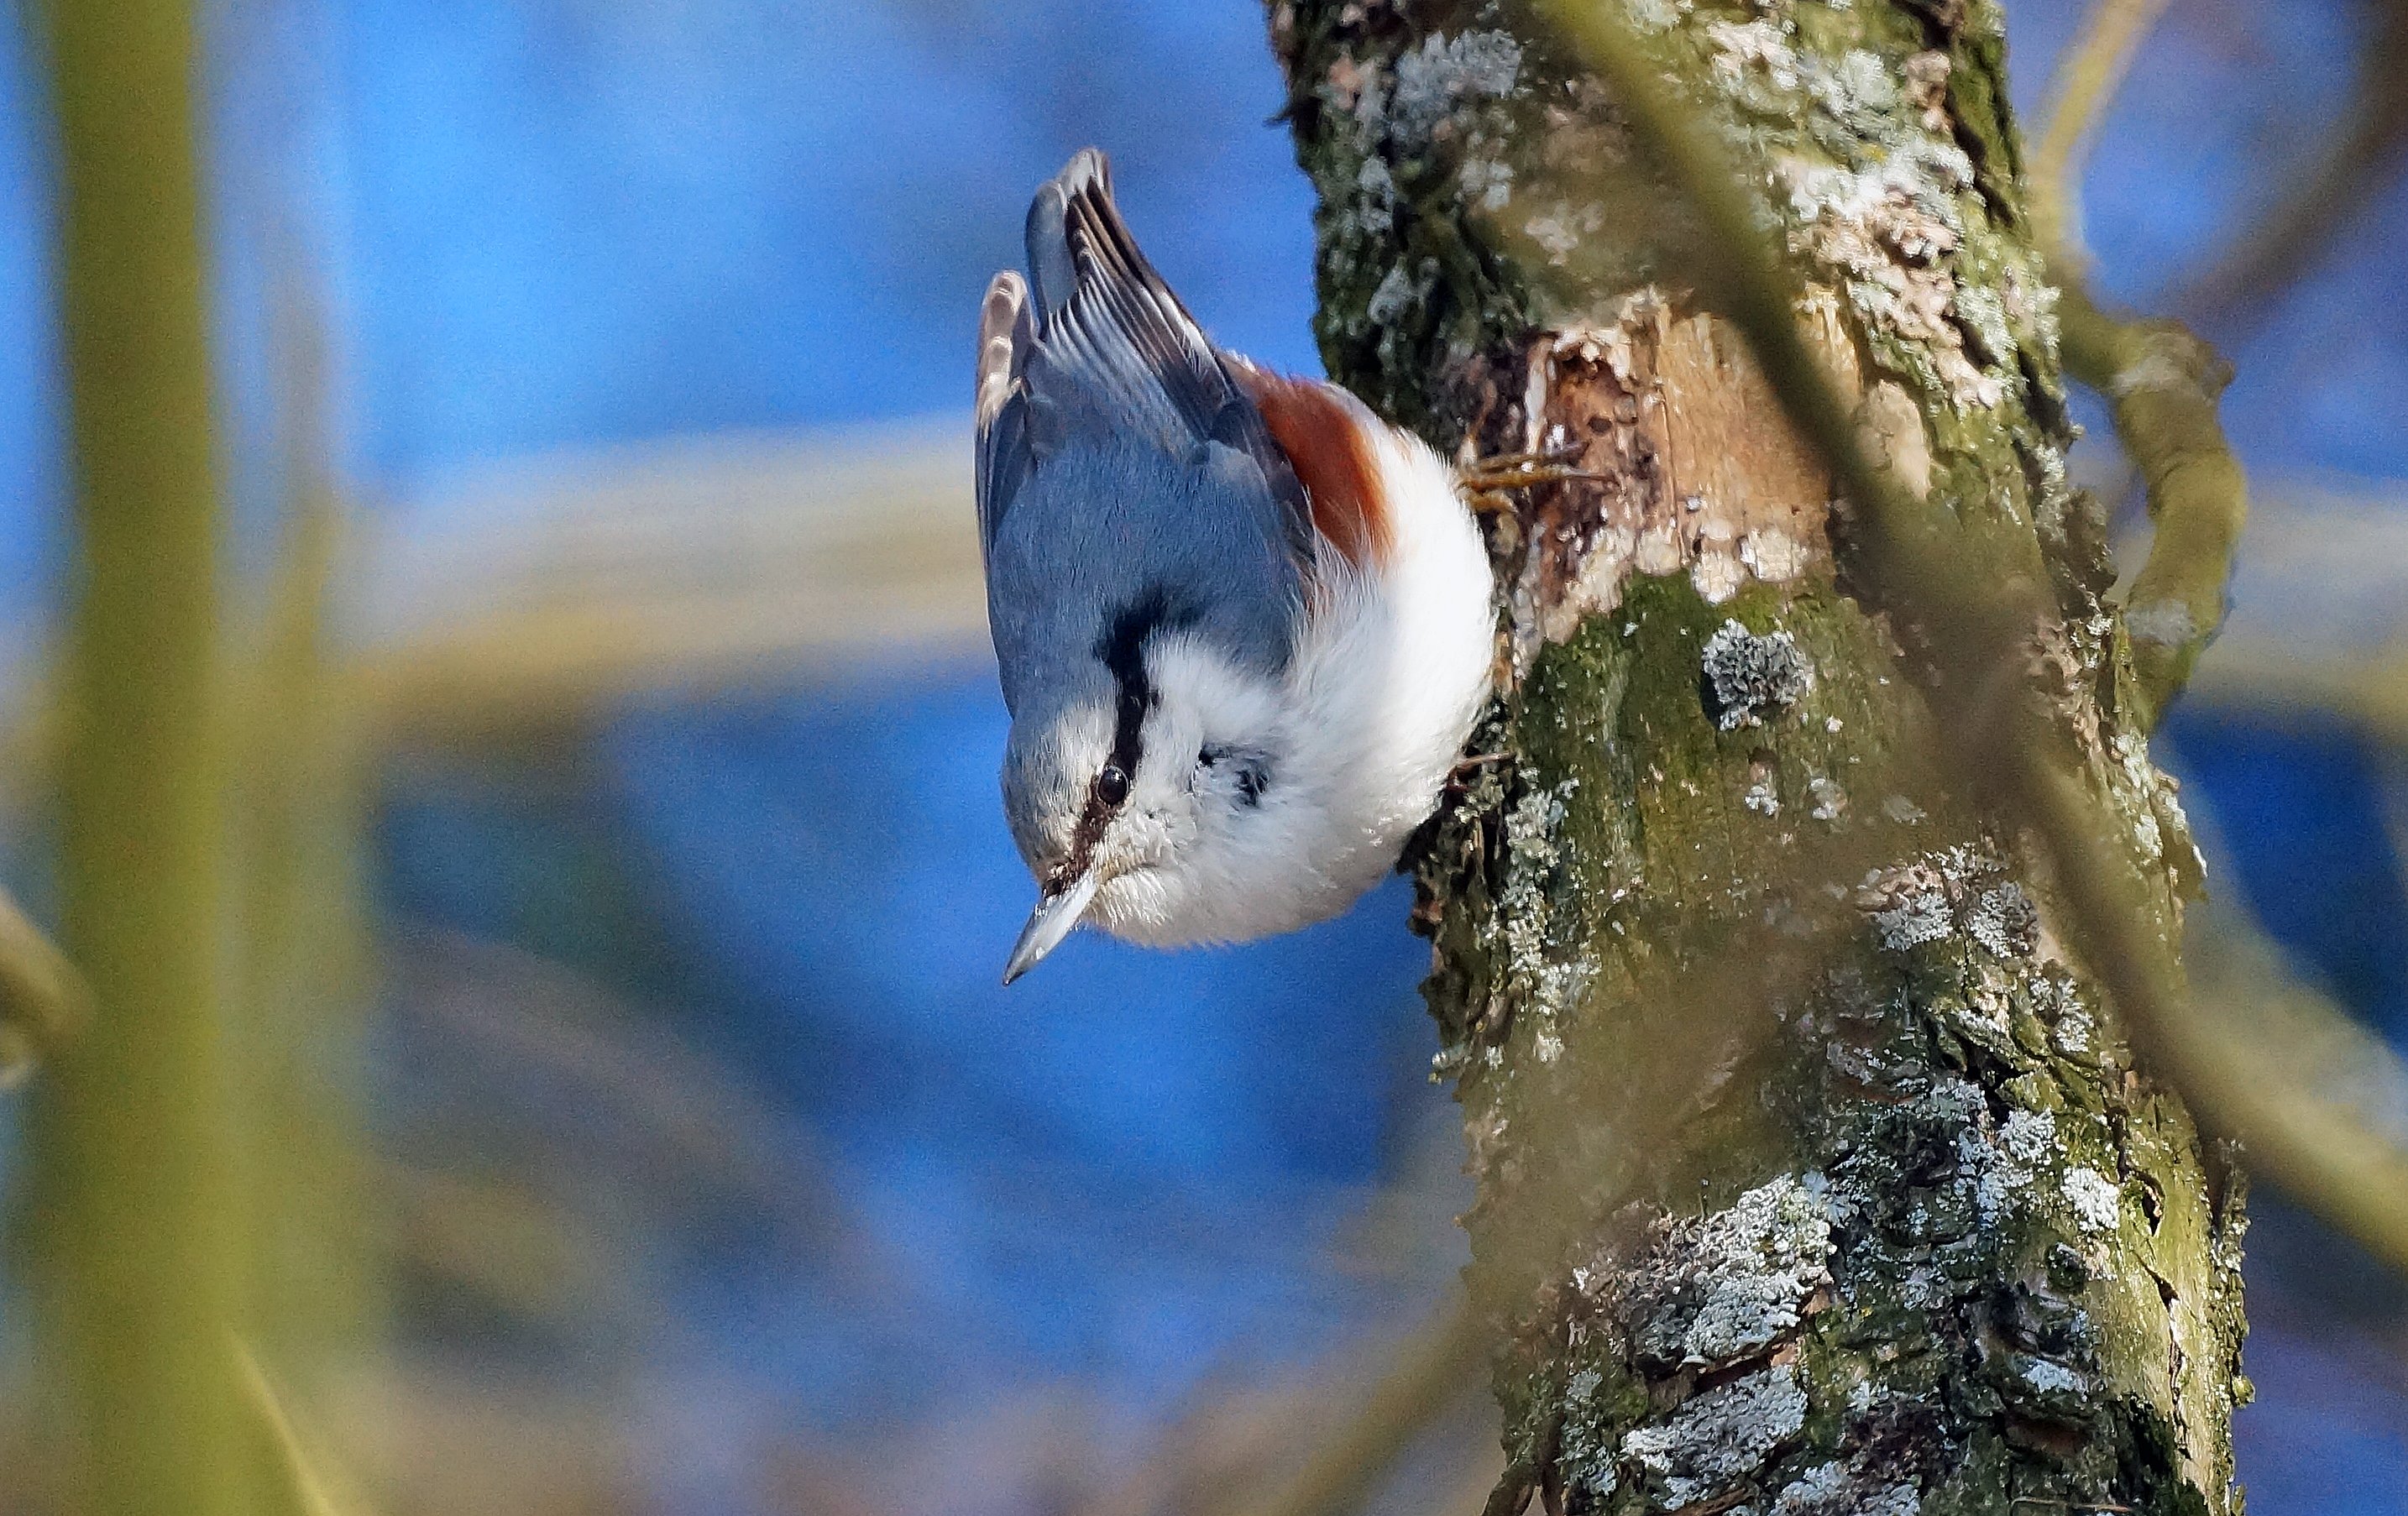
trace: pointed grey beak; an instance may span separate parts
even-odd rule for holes
[[[1099,882],[1091,869],[1060,893],[1043,896],[1031,914],[1015,945],[1004,971],[1003,983],[1008,986],[1053,951],[1077,925],[1094,898]]]

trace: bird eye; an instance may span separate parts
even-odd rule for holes
[[[1100,772],[1095,784],[1098,797],[1108,806],[1117,807],[1126,800],[1130,788],[1130,777],[1119,765],[1107,765]]]

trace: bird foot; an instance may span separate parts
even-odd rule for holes
[[[1471,778],[1483,768],[1493,764],[1512,761],[1512,754],[1498,751],[1469,755],[1458,761],[1450,770],[1444,787],[1448,793],[1464,793],[1469,790]]]
[[[1541,484],[1578,479],[1602,480],[1604,475],[1570,466],[1570,460],[1577,457],[1580,450],[1576,447],[1548,451],[1494,454],[1473,460],[1456,472],[1468,508],[1476,512],[1499,513],[1513,509],[1512,494]]]

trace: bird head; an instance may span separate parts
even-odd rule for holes
[[[1204,638],[1158,624],[1150,632],[1109,631],[1076,681],[1085,692],[1064,701],[1033,703],[1013,722],[1002,775],[1005,809],[1014,839],[1039,886],[1039,898],[1012,951],[1004,976],[1008,984],[1051,952],[1083,920],[1130,940],[1163,946],[1197,938],[1192,924],[1214,916],[1198,899],[1234,881],[1247,855],[1280,845],[1282,703],[1276,680],[1224,656]]]

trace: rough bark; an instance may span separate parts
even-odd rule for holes
[[[1496,1373],[1511,1467],[1491,1516],[1543,1492],[1551,1509],[1940,1512],[2113,1508],[2153,1512],[2235,1510],[2229,1435],[2239,1379],[2238,1194],[2174,1098],[2131,1065],[2104,994],[2064,946],[2039,852],[1974,804],[1938,754],[1928,650],[1852,580],[1849,520],[1819,459],[1792,435],[1740,338],[1684,287],[1680,204],[1639,171],[1611,101],[1529,14],[1498,4],[1282,0],[1269,12],[1302,164],[1319,191],[1319,337],[1330,375],[1461,456],[1561,450],[1584,476],[1541,486],[1492,526],[1505,690],[1477,743],[1484,762],[1416,855],[1441,1075],[1455,1079],[1478,1185],[1470,1284],[1503,1336]],[[2175,920],[2199,869],[2171,784],[2152,767],[2097,505],[2068,487],[2054,302],[2025,217],[1998,10],[1988,0],[1612,0],[1754,179],[1765,229],[1807,281],[1798,319],[1851,392],[1865,442],[1916,493],[2013,545],[2002,569],[2046,583],[2057,617],[2031,631],[2028,675],[2049,696],[2087,779]]]

